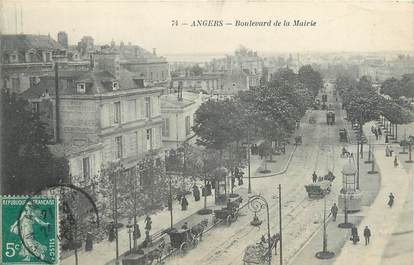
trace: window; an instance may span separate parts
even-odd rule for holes
[[[11,62],[17,62],[17,55],[16,54],[12,54],[10,58],[11,58]]]
[[[113,82],[112,85],[112,89],[114,90],[118,90],[119,89],[119,85],[118,82]]]
[[[47,54],[46,52],[46,61],[49,62],[52,60],[52,53],[48,52]]]
[[[147,118],[151,118],[151,98],[149,97],[145,97],[145,117]]]
[[[146,137],[147,147],[147,151],[152,150],[153,143],[152,142],[152,129],[147,129],[146,132]]]
[[[128,122],[137,120],[137,109],[136,100],[134,99],[132,100],[128,100],[128,113],[127,111],[128,121],[130,121]]]
[[[85,83],[78,83],[77,86],[77,92],[80,93],[84,93],[86,92],[86,88]]]
[[[190,120],[190,116],[186,116],[185,119],[185,128],[186,136],[187,136],[191,133]]]
[[[122,137],[123,136],[117,136],[119,137],[115,137],[115,146],[116,144],[115,157],[117,159],[122,159],[123,155],[122,156],[123,152]]]
[[[165,137],[169,137],[169,128],[170,130],[169,126],[170,128],[169,121],[170,123],[169,118],[165,118],[164,120],[163,118],[162,131],[162,135]]]
[[[121,121],[121,109],[120,102],[114,102],[114,123],[119,124]]]
[[[83,176],[84,180],[85,180],[89,179],[91,174],[90,161],[89,157],[86,157],[82,159],[82,166]]]
[[[40,111],[40,107],[39,102],[32,102],[32,112],[35,113],[39,113]]]
[[[19,78],[12,78],[12,88],[14,91],[18,91],[20,88],[20,82]]]

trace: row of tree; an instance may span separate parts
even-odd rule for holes
[[[260,137],[269,145],[273,142],[277,142],[283,140],[292,133],[295,127],[295,122],[301,118],[312,103],[314,98],[323,85],[323,81],[321,76],[317,71],[313,70],[310,65],[301,67],[297,75],[291,69],[283,68],[273,75],[271,80],[256,88],[240,92],[233,100],[221,101],[210,101],[206,102],[197,110],[193,130],[197,136],[197,144],[207,148],[217,150],[221,158],[226,150],[230,148],[237,150],[241,143],[247,141],[248,134]]]
[[[392,123],[397,125],[400,124],[405,124],[413,121],[413,115],[406,109],[392,101],[386,99],[376,92],[369,77],[364,76],[357,80],[348,76],[339,76],[336,81],[336,89],[341,96],[343,101],[343,108],[347,110],[348,117],[351,121],[360,125],[360,131],[365,123],[376,119],[381,115],[387,118]]]
[[[392,99],[397,100],[401,97],[405,97],[413,100],[414,98],[414,76],[412,73],[411,75],[407,74],[401,77],[401,79],[398,79],[393,77],[385,80],[381,85],[380,93],[384,94],[389,95]]]

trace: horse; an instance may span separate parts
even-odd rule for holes
[[[208,224],[208,219],[204,219],[199,223],[191,227],[191,232],[196,238],[199,237],[201,242],[202,240],[203,232],[207,226]]]

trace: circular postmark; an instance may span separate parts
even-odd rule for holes
[[[57,241],[66,243],[77,248],[81,235],[81,231],[86,230],[87,222],[91,225],[97,228],[99,227],[99,216],[97,207],[90,194],[83,189],[72,184],[65,183],[46,186],[31,196],[28,196],[21,209],[17,219],[17,229],[22,245],[22,251],[30,258],[38,260],[48,264],[58,264],[60,247]],[[59,194],[59,201],[56,199]]]

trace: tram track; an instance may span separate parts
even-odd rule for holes
[[[324,126],[324,111],[317,114],[317,124],[307,124],[304,128],[306,137],[292,159],[292,164],[290,168],[295,168],[295,171],[289,170],[285,173],[281,175],[267,179],[255,180],[258,187],[268,185],[272,185],[276,179],[285,186],[283,198],[282,214],[284,247],[285,251],[284,259],[286,263],[307,239],[310,236],[315,232],[323,218],[319,208],[320,201],[309,199],[304,190],[304,184],[311,182],[311,175],[310,168],[320,172],[326,170],[326,168],[321,168],[320,161],[326,161],[327,166],[330,158],[332,162],[332,172],[335,168],[335,159],[334,155],[336,142],[332,136],[336,130],[323,131],[328,128]],[[267,234],[267,230],[257,228],[250,225],[250,218],[246,218],[245,209],[243,209],[237,221],[237,229],[231,226],[225,230],[212,229],[213,233],[204,237],[202,244],[205,248],[202,250],[194,249],[189,258],[171,263],[174,264],[190,264],[186,261],[199,265],[215,264],[241,264],[245,247],[250,244],[259,240],[262,234]],[[268,193],[265,196],[269,204],[269,214],[271,218],[270,227],[273,232],[278,231],[278,222],[272,221],[279,218],[277,216],[278,210],[277,201],[271,198]],[[265,211],[262,211],[258,216],[263,222],[262,226],[266,226]],[[218,240],[217,244],[205,246],[207,240]],[[303,194],[302,198],[298,198],[298,194]],[[333,200],[333,196],[329,196],[328,200]],[[301,230],[305,232],[302,236]],[[216,233],[221,233],[218,237]],[[320,137],[324,135],[328,137]]]

